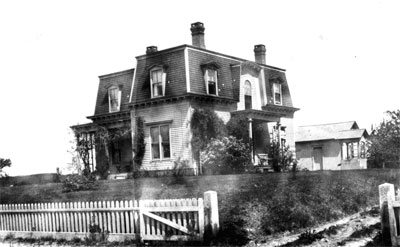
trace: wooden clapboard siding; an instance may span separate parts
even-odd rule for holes
[[[166,104],[145,108],[135,109],[135,115],[142,118],[145,124],[144,129],[146,147],[144,157],[142,162],[141,169],[146,170],[166,170],[174,168],[174,162],[177,157],[181,157],[181,160],[186,160],[190,161],[192,157],[189,147],[190,138],[190,130],[189,126],[190,116],[190,104],[186,101],[182,101],[176,103]],[[165,123],[170,125],[170,142],[171,158],[163,160],[151,160],[151,152],[150,127],[158,124],[156,123]]]

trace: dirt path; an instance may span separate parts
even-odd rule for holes
[[[337,246],[350,246],[352,247],[365,246],[372,241],[375,236],[379,233],[380,225],[379,212],[379,208],[375,207],[364,212],[355,214],[334,222],[322,225],[303,232],[299,234],[273,236],[261,245],[251,243],[250,245],[263,247],[278,246]]]

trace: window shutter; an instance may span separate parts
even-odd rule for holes
[[[117,110],[119,111],[120,110],[121,102],[121,98],[122,92],[119,88],[118,93],[118,97]]]
[[[206,91],[207,94],[209,94],[208,81],[208,69],[205,69],[204,75],[204,79]]]
[[[216,69],[214,72],[215,81],[216,95],[217,96],[219,95],[219,91],[218,93],[219,90],[218,85],[218,72]]]
[[[168,73],[164,72],[162,74],[162,96],[163,96],[167,95],[165,93],[167,92],[165,91],[166,85],[166,78],[167,74]]]
[[[151,93],[150,91],[151,95],[151,99],[152,98],[154,97],[153,86],[153,78],[154,72],[152,71],[150,71],[150,89]]]

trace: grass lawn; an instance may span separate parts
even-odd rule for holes
[[[377,205],[379,200],[378,185],[387,182],[399,185],[400,170],[380,169],[372,170],[342,171],[307,172],[300,172],[295,174],[285,173],[255,174],[176,177],[144,178],[125,180],[100,181],[98,189],[94,191],[87,191],[62,193],[62,183],[52,183],[37,185],[27,185],[8,187],[0,187],[0,203],[22,203],[45,202],[74,201],[116,200],[145,199],[164,199],[201,197],[205,191],[213,190],[218,192],[221,225],[222,229],[220,238],[227,243],[241,244],[251,239],[260,239],[266,235],[278,232],[294,230],[333,220],[359,211],[368,206]]]

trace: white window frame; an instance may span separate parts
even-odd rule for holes
[[[162,67],[157,67],[159,66],[152,68],[150,71],[150,78],[151,98],[157,98],[165,96],[165,92],[166,78],[166,73]],[[158,83],[160,82],[153,82],[153,73],[157,71],[161,71],[162,75],[161,84],[162,82],[162,90],[161,94],[157,95],[154,95],[153,86],[153,84]]]
[[[171,128],[170,124],[160,124],[158,125],[153,125],[149,126],[150,152],[150,160],[153,161],[158,161],[167,160],[171,159]],[[164,153],[162,152],[162,148],[161,127],[164,126],[168,126],[169,145],[169,157],[164,157]],[[161,158],[153,158],[153,142],[151,133],[151,129],[157,127],[159,131],[158,138],[158,146],[160,157]]]
[[[204,74],[205,85],[206,89],[207,95],[213,95],[218,96],[218,71],[215,69],[206,68]],[[209,81],[210,83],[208,72],[211,70],[215,72],[215,81],[216,93],[214,94],[210,94],[209,89]]]
[[[120,111],[121,99],[121,91],[119,87],[115,86],[110,86],[112,87],[108,88],[108,93],[109,111],[111,113]],[[113,90],[117,90],[117,107],[114,109],[112,106],[112,100],[111,95]]]
[[[273,94],[274,104],[277,105],[282,105],[282,85],[279,83],[275,83],[277,82],[273,83]],[[279,102],[276,97],[276,92],[278,92],[280,96]]]
[[[244,85],[244,107],[246,110],[246,96],[250,96],[250,100],[251,108],[249,109],[253,109],[253,93],[252,84],[249,80],[245,80]],[[250,90],[249,92],[247,91]]]

